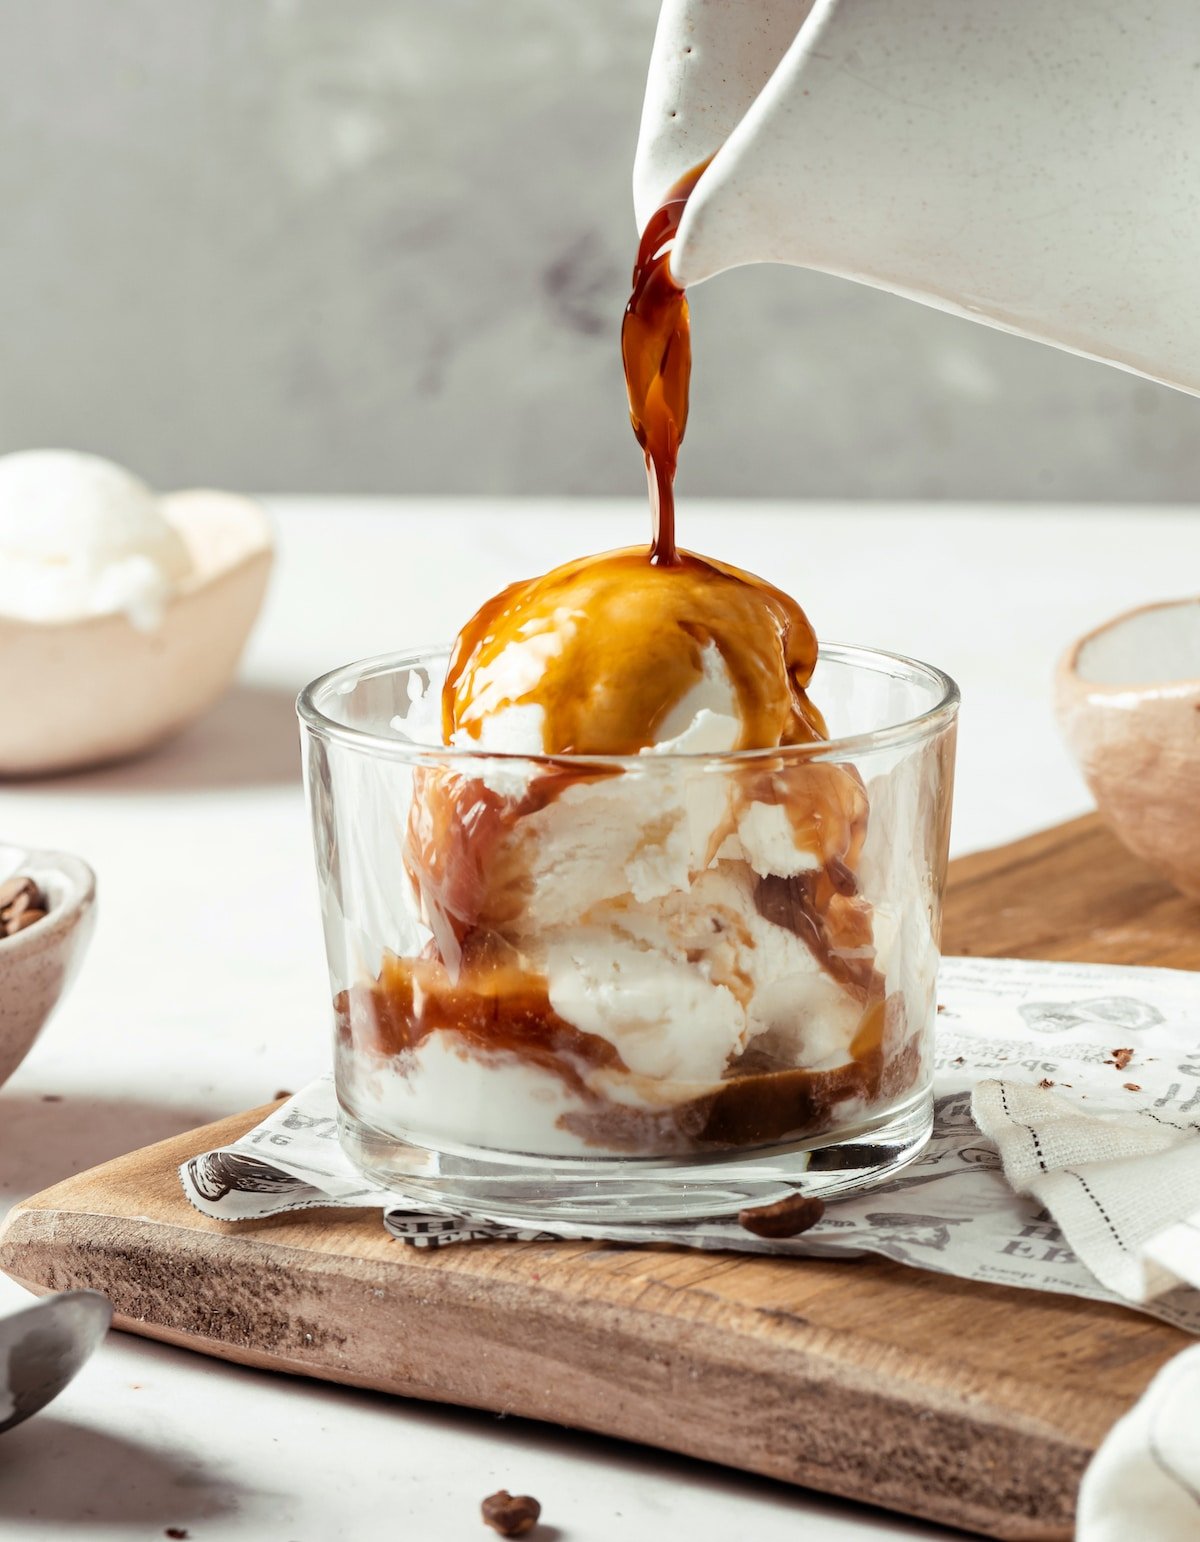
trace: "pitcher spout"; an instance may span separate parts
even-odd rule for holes
[[[781,262],[827,271],[1200,394],[1200,309],[1193,301],[1195,254],[1200,247],[1200,11],[1191,0],[1153,0],[1135,10],[1026,0],[989,5],[950,0],[665,0],[651,62],[635,172],[635,208],[640,221],[681,171],[711,156],[680,224],[670,263],[679,283],[690,285],[749,262]]]

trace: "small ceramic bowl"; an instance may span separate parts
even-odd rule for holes
[[[265,513],[251,500],[229,494],[197,490],[166,495],[159,506],[186,542],[194,569],[170,600],[161,624],[152,631],[137,630],[124,615],[98,615],[67,622],[39,622],[0,616],[0,655],[5,659],[0,721],[0,775],[27,776],[59,772],[123,758],[148,748],[183,728],[218,699],[230,682],[262,602],[272,558],[272,536]]]
[[[44,918],[9,937],[0,937],[0,1085],[16,1070],[77,971],[93,931],[95,916],[95,875],[85,862],[70,854],[0,845],[0,879],[22,874],[34,879],[50,906]]]
[[[1126,847],[1156,867],[1185,893],[1200,898],[1200,597],[1148,605],[1118,616],[1078,640],[1063,657],[1057,673],[1056,702],[1060,725],[1106,821]]]

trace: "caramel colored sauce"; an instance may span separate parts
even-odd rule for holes
[[[864,785],[854,769],[839,765],[811,761],[757,775],[741,794],[746,801],[777,804],[785,808],[797,847],[817,854],[822,866],[790,877],[771,875],[760,878],[755,891],[755,905],[764,918],[795,933],[806,944],[828,974],[864,1002],[883,990],[874,962],[871,906],[859,895],[857,873],[868,826],[869,806]]]
[[[554,800],[565,786],[589,779],[579,768],[566,763],[540,770],[519,796],[509,797],[488,786],[484,779],[438,767],[416,769],[405,837],[405,863],[420,899],[422,916],[432,933],[438,955],[455,974],[463,967],[472,935],[480,928],[497,873],[498,860],[505,840],[521,819],[535,813]]]
[[[726,564],[681,552],[670,567],[653,566],[642,549],[628,549],[570,562],[541,577],[512,585],[481,607],[457,638],[443,693],[443,729],[447,743],[459,732],[478,738],[487,719],[511,707],[538,706],[542,711],[542,751],[549,755],[633,755],[654,744],[669,713],[702,678],[705,645],[715,646],[732,684],[742,725],[738,750],[806,743],[826,737],[824,722],[805,692],[817,660],[817,638],[800,605],[774,586]]]
[[[633,271],[632,290],[622,325],[621,344],[633,431],[645,454],[652,513],[651,562],[670,566],[678,560],[675,538],[674,482],[679,450],[686,426],[691,366],[690,317],[685,293],[670,274],[669,255],[687,200],[706,167],[706,161],[691,169],[671,188],[643,231]]]
[[[381,1057],[403,1056],[433,1032],[448,1031],[483,1056],[505,1052],[558,1077],[583,1105],[563,1116],[563,1126],[589,1144],[638,1155],[743,1148],[814,1135],[837,1124],[843,1103],[897,1099],[915,1083],[920,1070],[919,1044],[904,1034],[902,997],[876,994],[867,1002],[846,1063],[823,1072],[796,1067],[758,1069],[749,1059],[712,1090],[653,1108],[610,1099],[590,1087],[584,1073],[595,1069],[624,1071],[621,1057],[610,1041],[578,1030],[552,1010],[542,977],[511,963],[471,968],[463,979],[453,983],[437,961],[386,957],[378,981],[342,992],[334,1002],[339,1037],[355,1051]],[[886,1036],[904,1044],[899,1054],[886,1055]]]
[[[338,1033],[358,1050],[389,1058],[414,1050],[428,1035],[442,1030],[456,1034],[476,1052],[512,1054],[559,1075],[575,1093],[585,1093],[581,1066],[625,1069],[619,1053],[609,1040],[581,1031],[558,1015],[550,1004],[545,977],[524,969],[516,959],[478,957],[453,980],[440,960],[403,958],[387,955],[377,981],[341,992],[334,1002]]]

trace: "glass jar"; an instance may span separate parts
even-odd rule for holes
[[[794,748],[717,754],[648,752],[632,757],[517,756],[447,748],[438,743],[445,650],[384,657],[336,670],[308,686],[299,701],[335,1026],[335,1066],[342,1144],[359,1168],[418,1199],[516,1222],[617,1219],[630,1222],[724,1214],[799,1190],[828,1198],[886,1178],[919,1152],[932,1127],[931,1060],[942,892],[947,863],[958,690],[944,673],[918,662],[857,646],[824,645],[809,693],[829,722],[830,740]]]

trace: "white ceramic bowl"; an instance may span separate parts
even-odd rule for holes
[[[0,656],[5,662],[0,684],[0,775],[24,776],[58,772],[119,759],[149,748],[185,726],[217,700],[231,680],[264,597],[272,556],[272,535],[265,513],[252,500],[225,493],[195,490],[167,495],[159,501],[164,514],[184,537],[194,568],[170,601],[160,626],[149,632],[136,629],[124,615],[101,615],[68,622],[39,622],[0,616]]]
[[[95,915],[95,876],[87,864],[74,855],[0,845],[0,877],[27,875],[35,881],[50,903],[46,917],[9,937],[0,938],[0,1085],[16,1070],[77,971],[93,931]]]
[[[1200,898],[1200,597],[1144,606],[1116,617],[1078,640],[1067,652],[1058,668],[1056,696],[1060,725],[1106,820],[1129,850],[1152,864],[1184,892]]]

